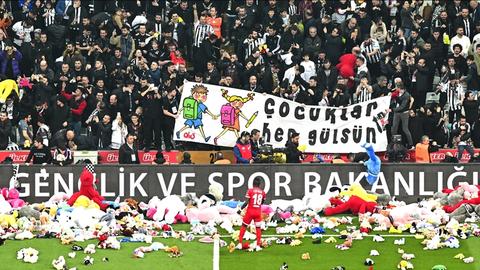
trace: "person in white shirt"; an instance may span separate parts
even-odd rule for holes
[[[316,75],[316,67],[314,62],[310,60],[310,56],[308,52],[304,52],[303,55],[303,60],[300,65],[304,67],[305,72],[301,74],[302,79],[306,81],[308,81],[311,77]]]
[[[460,44],[462,47],[462,54],[465,58],[468,54],[468,50],[470,47],[471,43],[470,39],[466,36],[464,35],[464,31],[463,27],[459,26],[461,27],[457,27],[456,31],[457,35],[452,38],[451,41],[450,47],[450,51],[453,52],[453,46],[456,44]]]
[[[299,69],[299,65],[297,64],[294,65],[285,71],[283,80],[288,80],[288,83],[291,84],[295,80],[295,76],[300,73]]]
[[[128,129],[127,126],[122,120],[120,113],[118,113],[116,119],[113,121],[112,126],[112,138],[110,148],[113,149],[118,150],[125,142],[126,137],[128,133]]]
[[[15,32],[14,42],[17,46],[21,46],[23,42],[27,42],[27,43],[31,42],[31,34],[34,30],[33,24],[32,24],[31,20],[27,19],[24,19],[26,20],[16,22],[12,27],[13,32]]]

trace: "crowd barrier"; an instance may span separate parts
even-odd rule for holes
[[[155,195],[161,198],[171,194],[183,195],[189,193],[193,193],[199,196],[208,191],[209,184],[215,182],[220,183],[224,188],[224,199],[243,199],[247,188],[257,176],[264,179],[264,188],[267,193],[268,201],[274,199],[289,199],[301,198],[316,187],[320,187],[322,193],[334,186],[342,186],[359,180],[366,189],[379,193],[386,193],[408,202],[413,202],[420,198],[430,197],[445,188],[451,188],[464,181],[473,184],[478,184],[478,166],[473,164],[432,164],[428,165],[403,163],[405,164],[384,164],[378,182],[371,186],[366,183],[364,168],[361,164],[307,164],[300,166],[292,164],[272,165],[253,164],[249,165],[175,165],[165,166],[129,165],[125,166],[115,165],[96,165],[97,190],[108,199],[113,199],[119,196],[123,199],[130,197],[144,201]],[[21,166],[18,175],[21,195],[26,201],[33,202],[45,201],[54,194],[60,192],[72,193],[78,190],[79,184],[78,178],[82,169],[79,164],[66,167],[50,166]],[[0,187],[6,187],[12,174],[12,166],[0,165]]]
[[[74,157],[78,156],[85,157],[94,157],[95,163],[102,164],[118,164],[118,151],[112,150],[102,150],[100,151],[74,151]],[[192,157],[192,161],[196,164],[213,164],[215,156],[215,151],[189,151]],[[14,163],[22,164],[26,161],[29,151],[0,151],[0,161],[4,160],[7,157],[11,157]],[[438,151],[430,154],[433,163],[440,163],[445,157],[446,153],[450,153],[454,156],[458,155],[456,149],[441,149]],[[176,151],[172,151],[170,152],[163,152],[165,159],[170,163],[177,164],[181,162],[182,158],[182,152]],[[148,151],[150,152],[139,151],[139,159],[142,164],[151,164],[155,159],[156,151]],[[221,150],[227,160],[228,159],[233,163],[235,163],[233,152],[230,150]],[[406,156],[405,162],[415,162],[415,151],[409,151]],[[328,163],[333,159],[334,154],[322,154],[324,161]],[[470,154],[464,151],[461,161],[466,163],[470,158]],[[307,154],[304,163],[309,163],[314,160],[314,154]],[[383,161],[389,160],[384,152],[377,153]],[[346,154],[342,154],[342,159],[347,160]],[[474,149],[475,153],[480,153],[480,149]]]

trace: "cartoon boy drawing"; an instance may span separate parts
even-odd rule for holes
[[[199,129],[200,132],[205,142],[208,142],[211,136],[206,137],[204,132],[202,118],[202,114],[207,113],[215,120],[219,117],[211,113],[208,109],[205,103],[207,99],[208,90],[205,86],[196,84],[192,87],[191,92],[191,96],[184,99],[183,106],[180,110],[181,113],[183,110],[183,116],[186,120],[183,128],[176,132],[177,139],[180,139],[180,133],[189,128]]]
[[[229,102],[221,107],[221,122],[223,129],[219,135],[214,138],[214,144],[217,145],[218,139],[229,131],[233,131],[236,137],[239,138],[240,124],[240,117],[244,118],[247,122],[245,127],[248,128],[258,115],[258,111],[253,114],[250,118],[247,118],[241,110],[244,104],[254,98],[254,93],[250,93],[244,98],[235,95],[231,96],[228,96],[228,90],[222,89],[222,96]]]

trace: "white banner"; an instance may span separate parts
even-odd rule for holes
[[[300,145],[306,146],[305,152],[314,153],[339,153],[362,152],[361,144],[367,142],[371,143],[376,151],[385,151],[387,146],[387,137],[385,127],[387,122],[390,97],[383,97],[342,108],[312,106],[308,106],[274,96],[213,85],[187,82],[184,86],[180,104],[179,116],[176,120],[174,136],[175,140],[194,142],[230,147],[234,146],[240,133],[254,129],[260,130],[265,143],[278,147],[284,147],[290,134],[294,131],[300,133]]]

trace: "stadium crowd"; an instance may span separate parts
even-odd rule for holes
[[[46,153],[44,149],[55,148],[55,153],[66,155],[75,150],[119,149],[127,144],[131,150],[144,149],[172,150],[176,147],[172,137],[184,80],[220,85],[275,95],[309,105],[343,106],[387,95],[393,96],[388,129],[389,136],[400,134],[404,139],[396,142],[411,150],[417,143],[443,148],[452,147],[473,154],[473,147],[480,147],[479,91],[480,87],[480,5],[478,0],[370,0],[290,0],[286,1],[274,0],[191,0],[126,0],[110,1],[88,0],[14,0],[0,2],[0,78],[19,80],[20,96],[12,93],[0,107],[0,150],[32,147]],[[199,145],[183,145],[189,150]]]

